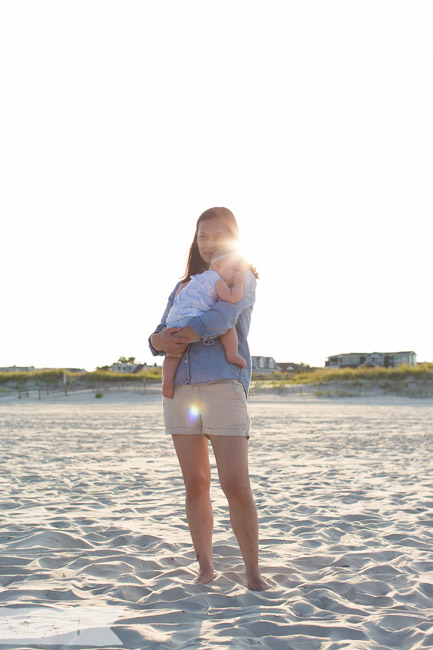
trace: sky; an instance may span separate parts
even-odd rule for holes
[[[433,154],[433,2],[414,0],[234,0],[48,1],[4,0],[0,5],[0,175],[1,291],[0,366],[79,367],[89,370],[127,356],[154,363],[146,341],[158,323],[170,292],[183,273],[198,216],[209,207],[224,206],[235,212],[244,245],[260,275],[249,338],[251,354],[322,366],[328,356],[344,352],[415,350],[418,361],[433,361],[431,290],[431,245]]]

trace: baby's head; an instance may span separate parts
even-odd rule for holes
[[[236,272],[242,272],[244,269],[244,261],[236,251],[224,250],[218,249],[214,254],[210,264],[210,270],[216,271],[220,276],[223,279],[229,284],[233,282]]]

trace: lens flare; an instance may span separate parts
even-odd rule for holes
[[[251,263],[250,249],[247,250],[244,244],[239,242],[235,249],[234,248],[233,254],[237,259],[237,265],[241,271],[245,270],[246,266]]]
[[[190,421],[194,421],[199,415],[200,413],[199,409],[197,405],[194,404],[190,406],[189,411],[189,419]]]

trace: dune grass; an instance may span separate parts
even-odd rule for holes
[[[383,381],[401,382],[410,380],[418,382],[428,382],[433,380],[433,363],[428,363],[416,366],[401,365],[397,368],[361,368],[353,369],[349,368],[341,369],[319,368],[293,373],[274,372],[271,376],[255,372],[252,378],[266,384],[282,385],[287,384],[307,384],[324,385],[333,383],[359,385],[372,381],[376,383]],[[120,373],[99,370],[83,373],[66,371],[67,383],[82,382],[90,385],[97,384],[126,382],[124,383],[148,380],[161,380],[161,367],[152,367],[139,373]],[[50,369],[31,372],[0,372],[0,385],[13,385],[33,383],[37,385],[55,385],[62,384],[65,370],[61,369]]]
[[[428,363],[416,366],[401,365],[397,368],[384,368],[380,367],[368,368],[346,369],[317,368],[296,373],[290,373],[274,372],[271,376],[254,373],[251,388],[256,390],[277,389],[280,393],[290,386],[298,386],[302,393],[302,386],[314,386],[316,389],[314,394],[319,397],[346,397],[359,395],[373,391],[378,391],[383,394],[403,395],[409,397],[427,397],[433,395],[433,363]]]
[[[64,372],[66,375],[66,381],[68,385],[78,384],[91,387],[97,385],[127,383],[145,381],[160,380],[161,376],[161,367],[153,367],[138,373],[117,373],[109,371],[96,371],[84,373],[64,371],[63,369],[57,369],[37,370],[33,372],[0,372],[0,385],[14,386],[19,389],[23,390],[30,385],[48,388],[54,388],[63,385],[64,381]]]
[[[314,385],[317,396],[349,396],[356,393],[361,394],[362,390],[380,389],[383,393],[418,397],[427,396],[433,391],[433,362],[415,366],[402,365],[397,368],[385,368],[379,367],[350,369],[314,368],[293,373],[274,372],[271,376],[253,372],[251,388],[256,390],[277,389],[284,392],[284,386],[297,385],[302,391],[302,385]],[[118,373],[100,370],[85,373],[65,371],[60,369],[37,370],[33,372],[0,372],[0,393],[5,394],[15,390],[19,393],[33,388],[44,389],[47,393],[52,390],[70,387],[89,388],[99,390],[105,386],[121,387],[130,384],[144,383],[161,380],[161,367],[152,367],[139,373]],[[66,376],[66,387],[64,383],[64,371]]]
[[[297,373],[289,373],[275,372],[270,375],[262,375],[259,373],[253,373],[253,378],[273,382],[292,384],[315,384],[340,383],[348,383],[353,384],[359,382],[387,380],[402,381],[406,380],[427,381],[433,379],[433,363],[429,363],[417,366],[402,365],[397,368],[384,368],[380,367],[368,368],[359,368],[355,369],[349,368],[340,369],[324,368],[315,368],[310,370]]]

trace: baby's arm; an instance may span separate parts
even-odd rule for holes
[[[237,273],[235,277],[234,281],[231,287],[222,279],[218,280],[215,285],[215,290],[219,298],[224,301],[234,304],[239,302],[243,296],[243,274]]]

